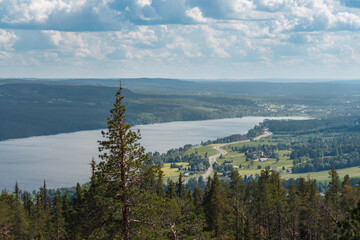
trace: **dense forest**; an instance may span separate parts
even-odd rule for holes
[[[44,83],[7,83],[3,85],[0,80],[0,140],[41,135],[46,135],[84,130],[101,129],[106,127],[106,116],[112,105],[113,97],[116,92],[117,87],[95,86],[59,85]],[[128,122],[134,125],[161,122],[200,120],[247,116],[252,115],[267,115],[265,107],[260,106],[253,100],[246,97],[224,97],[192,96],[164,95],[149,93],[136,93],[124,88],[123,95],[127,97],[124,101],[129,110]]]
[[[301,178],[286,185],[280,178],[279,172],[264,169],[256,180],[244,181],[237,170],[233,169],[228,182],[220,181],[217,173],[205,181],[199,182],[191,189],[186,189],[182,173],[176,183],[169,181],[164,185],[164,173],[158,164],[152,164],[151,160],[138,143],[139,133],[131,131],[130,125],[126,123],[126,113],[120,88],[117,93],[115,103],[107,122],[107,131],[103,132],[104,140],[99,142],[101,162],[92,161],[91,167],[92,171],[91,181],[83,186],[77,185],[75,195],[70,199],[67,194],[50,197],[45,184],[34,196],[27,192],[21,192],[17,183],[13,194],[3,190],[0,196],[0,238],[5,240],[10,239],[174,239],[349,239],[360,239],[360,188],[358,184],[353,186],[348,175],[342,182],[333,166],[329,172],[329,188],[324,196],[319,193],[315,180]]]
[[[221,182],[215,172],[214,178],[209,178],[204,189],[195,186],[193,191],[185,189],[181,175],[177,183],[169,182],[166,187],[162,183],[162,174],[160,170],[150,168],[145,171],[142,180],[125,193],[120,186],[116,188],[111,184],[102,182],[94,174],[89,187],[77,185],[75,196],[71,199],[66,195],[49,198],[45,186],[40,188],[33,202],[27,192],[20,194],[18,189],[12,194],[3,191],[0,195],[0,239],[9,239],[250,239],[360,239],[360,189],[351,185],[348,176],[341,183],[334,169],[330,171],[330,187],[325,196],[319,194],[314,180],[300,178],[297,184],[293,182],[285,189],[277,173],[264,170],[257,181],[244,182],[238,172],[233,169],[230,182]],[[124,237],[124,206],[121,202],[122,194],[129,194],[131,202],[127,214],[127,228],[128,238]]]

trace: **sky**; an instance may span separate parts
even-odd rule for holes
[[[14,77],[39,78],[94,78],[159,77],[189,79],[209,79],[294,78],[351,79],[360,79],[360,0],[0,0],[0,78]]]

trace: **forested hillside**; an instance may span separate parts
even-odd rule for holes
[[[112,106],[113,97],[117,89],[117,87],[60,85],[37,83],[29,83],[0,84],[0,140],[41,135],[45,135],[83,130],[99,129],[104,128],[107,115]],[[166,122],[180,120],[199,120],[232,117],[239,117],[249,115],[261,115],[264,111],[264,107],[260,107],[252,100],[238,97],[234,98],[198,96],[185,96],[142,94],[138,94],[126,89],[122,92],[126,97],[125,102],[128,108],[128,121],[132,124],[145,124],[157,122]]]
[[[169,181],[166,186],[162,186],[162,174],[160,170],[146,171],[146,177],[132,191],[132,205],[128,214],[129,239],[298,239],[358,239],[360,234],[359,228],[360,220],[360,186],[351,186],[348,176],[341,183],[335,170],[330,171],[330,187],[324,198],[318,193],[315,180],[300,179],[296,185],[293,181],[286,189],[276,172],[262,171],[259,179],[244,183],[236,170],[232,170],[230,183],[221,182],[216,174],[207,183],[204,189],[197,187],[192,191],[184,188],[184,184],[181,178],[176,183]],[[66,195],[51,198],[47,195],[46,186],[40,188],[39,192],[34,196],[27,192],[21,193],[17,190],[12,194],[3,191],[0,195],[0,238],[5,240],[10,239],[124,239],[122,208],[121,202],[115,193],[123,193],[119,190],[113,189],[104,182],[98,181],[94,175],[90,184],[82,187],[78,184],[74,198],[70,199]]]
[[[132,124],[144,124],[160,122],[214,119],[223,118],[249,116],[283,116],[304,115],[325,118],[331,116],[355,116],[360,114],[358,92],[360,88],[359,82],[293,83],[210,81],[187,81],[172,79],[120,79],[125,88],[124,93],[129,115],[128,121]],[[107,113],[112,105],[112,97],[119,84],[119,79],[63,79],[59,80],[33,79],[1,79],[0,84],[0,140],[33,136],[104,128]]]
[[[107,131],[103,132],[104,140],[99,143],[101,162],[92,161],[91,166],[92,173],[90,182],[83,186],[77,184],[75,196],[69,200],[68,194],[60,195],[56,194],[50,199],[45,183],[35,195],[21,191],[16,183],[14,193],[9,193],[4,190],[0,195],[0,238],[5,240],[12,239],[175,239],[352,239],[359,239],[360,211],[360,185],[352,186],[350,177],[346,176],[342,183],[334,167],[329,172],[329,188],[324,197],[318,193],[315,180],[301,178],[285,185],[276,171],[263,170],[257,179],[244,181],[236,169],[231,170],[229,182],[221,182],[217,172],[205,182],[201,177],[191,189],[187,189],[181,172],[176,183],[170,180],[164,184],[164,175],[159,165],[154,164],[138,143],[138,133],[131,131],[130,125],[126,123],[126,113],[121,90],[117,91],[115,104],[107,121]]]

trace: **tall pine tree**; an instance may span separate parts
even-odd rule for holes
[[[126,121],[126,109],[123,103],[122,87],[120,86],[116,94],[115,102],[107,119],[107,131],[102,133],[105,140],[99,142],[99,150],[101,154],[99,157],[103,160],[98,164],[97,169],[98,179],[106,185],[107,196],[114,201],[118,201],[122,202],[119,206],[121,212],[120,216],[113,216],[116,220],[120,217],[120,221],[114,221],[121,223],[121,235],[124,240],[130,239],[130,227],[133,222],[139,222],[134,220],[131,215],[131,210],[132,206],[136,205],[136,198],[137,190],[144,178],[144,173],[146,166],[150,161],[144,150],[137,141],[141,138],[139,131],[135,132],[130,129],[130,125]],[[111,230],[114,237],[119,236],[119,233],[116,232],[119,227],[115,225]],[[113,209],[114,215],[119,210]],[[110,202],[110,208],[115,207]]]

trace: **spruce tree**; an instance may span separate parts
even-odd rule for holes
[[[235,230],[235,238],[236,240],[243,239],[244,235],[245,220],[245,216],[243,204],[244,192],[244,187],[242,179],[237,169],[232,169],[231,171],[230,192],[230,197],[232,201],[232,205],[234,212],[235,218],[235,222],[234,226]]]
[[[293,180],[292,180],[289,186],[288,190],[287,201],[287,206],[286,204],[287,210],[287,216],[288,216],[286,225],[287,231],[286,231],[290,239],[293,240],[297,239],[299,235],[298,226],[299,218],[300,198],[296,192],[296,186]]]
[[[225,205],[224,198],[224,192],[222,188],[221,183],[218,177],[217,172],[215,172],[214,177],[211,183],[209,190],[206,194],[204,201],[204,209],[209,231],[214,231],[215,237],[220,238],[223,232],[225,220],[224,215],[224,203]]]
[[[166,197],[167,197],[171,199],[175,198],[176,196],[175,185],[173,181],[171,180],[170,179],[167,190],[166,191]]]
[[[124,240],[130,239],[130,224],[135,221],[130,215],[132,206],[136,204],[135,196],[139,185],[143,182],[145,168],[149,161],[144,149],[137,141],[141,138],[139,130],[136,132],[131,130],[129,125],[126,121],[126,109],[123,103],[122,87],[120,86],[116,94],[115,102],[110,112],[110,116],[107,117],[107,131],[101,131],[105,140],[99,142],[99,148],[101,161],[97,167],[97,171],[98,179],[102,181],[106,186],[106,190],[107,196],[115,201],[121,201],[121,222],[121,235]],[[117,231],[118,227],[115,225],[112,231]],[[119,236],[116,232],[112,235]],[[113,208],[113,205],[108,207]],[[113,212],[118,212],[114,209]]]
[[[164,191],[163,182],[164,173],[161,169],[161,166],[159,165],[157,165],[157,169],[156,171],[157,173],[157,177],[155,185],[155,190],[158,195],[158,196],[162,197],[164,195]]]
[[[329,189],[326,194],[326,198],[327,202],[331,204],[336,210],[339,206],[339,200],[341,189],[341,183],[338,175],[334,167],[335,166],[332,166],[330,171],[329,172],[329,178],[331,179],[329,183]]]
[[[66,239],[65,238],[65,222],[62,210],[62,200],[60,196],[55,193],[54,199],[53,200],[52,215],[51,219],[52,227],[52,238],[56,240]]]
[[[185,191],[183,178],[183,174],[180,172],[178,180],[176,192],[178,196],[179,197],[183,197]]]
[[[18,183],[16,180],[15,189],[15,196],[17,200],[20,200],[19,191]]]

